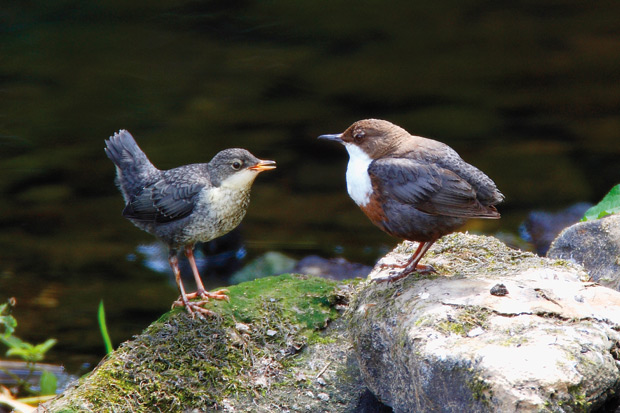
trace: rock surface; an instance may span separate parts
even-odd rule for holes
[[[308,412],[376,412],[377,400],[367,397],[367,390],[362,382],[356,359],[351,354],[349,341],[345,337],[345,326],[338,309],[346,303],[350,288],[330,281],[313,277],[283,275],[278,277],[269,277],[230,287],[231,303],[215,302],[212,307],[222,316],[204,320],[192,319],[182,310],[177,309],[167,314],[134,339],[125,343],[104,361],[89,375],[57,398],[39,407],[40,412],[204,412],[208,411],[245,412],[301,411]]]
[[[611,215],[606,217],[592,221],[580,222],[565,229],[553,242],[547,255],[548,257],[568,260],[582,265],[595,282],[620,291],[620,215]]]
[[[86,377],[63,394],[38,408],[43,412],[99,411],[166,412],[204,411],[247,412],[390,412],[390,408],[380,404],[374,396],[397,412],[450,412],[593,411],[620,392],[620,293],[589,281],[589,275],[580,267],[563,260],[554,260],[511,249],[494,238],[452,233],[436,243],[423,260],[438,271],[425,277],[415,274],[393,283],[362,282],[356,281],[344,283],[314,277],[287,275],[268,277],[230,287],[231,303],[218,301],[210,304],[220,316],[206,320],[190,319],[182,309],[169,312],[133,340],[125,343]],[[370,279],[384,278],[389,268],[381,265],[404,260],[412,251],[414,243],[405,242],[374,267]]]
[[[563,261],[551,260],[509,248],[495,239],[464,234],[453,234],[442,239],[425,255],[424,263],[432,265],[439,273],[423,277],[415,274],[394,283],[365,282],[356,295],[349,310],[351,336],[365,382],[377,397],[398,412],[428,411],[439,412],[592,411],[620,389],[620,374],[618,366],[620,344],[620,293],[585,280],[589,277],[581,268]],[[413,243],[405,242],[398,247],[384,260],[388,262],[403,260],[413,251]],[[377,264],[369,278],[382,278],[389,269]]]

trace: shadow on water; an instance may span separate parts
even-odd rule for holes
[[[3,63],[0,68],[0,298],[17,297],[18,336],[35,342],[52,336],[60,340],[48,359],[76,369],[84,362],[96,363],[104,353],[95,318],[98,301],[104,298],[111,335],[116,344],[136,334],[169,308],[177,293],[169,277],[144,267],[138,247],[154,241],[121,217],[122,200],[113,183],[114,169],[103,153],[103,140],[120,128],[129,129],[157,167],[166,169],[183,164],[208,161],[217,151],[227,147],[245,147],[260,157],[278,161],[278,169],[257,179],[239,243],[248,256],[234,261],[237,266],[271,249],[299,258],[305,255],[338,256],[370,265],[395,241],[373,227],[346,195],[344,177],[347,155],[342,148],[316,141],[319,134],[341,132],[353,121],[368,117],[386,118],[417,134],[443,140],[494,179],[506,196],[499,222],[472,222],[468,229],[475,232],[514,234],[530,209],[556,210],[581,201],[596,202],[620,178],[620,116],[620,34],[617,27],[620,3],[601,6],[585,3],[444,2],[431,6],[417,2],[367,3],[363,4],[241,0],[229,2],[15,2],[2,8]],[[225,285],[232,269],[217,269],[207,277],[209,287]]]

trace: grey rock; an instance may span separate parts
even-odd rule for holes
[[[611,215],[604,218],[592,221],[580,222],[565,229],[553,242],[547,255],[551,258],[562,259],[581,264],[593,280],[616,290],[620,290],[620,215]]]
[[[298,261],[279,252],[269,251],[253,260],[231,276],[230,280],[231,284],[237,284],[243,282],[265,277],[273,275],[277,275],[290,272],[295,266]]]
[[[545,256],[552,242],[563,229],[578,222],[583,216],[587,209],[591,207],[592,203],[582,202],[570,206],[562,210],[554,212],[542,211],[533,211],[529,213],[526,219],[519,228],[519,232],[524,240],[530,242],[534,247],[538,255]]]
[[[323,277],[337,280],[341,280],[359,277],[365,278],[373,268],[362,264],[349,262],[343,258],[337,258],[327,259],[314,255],[302,258],[292,270],[293,273],[297,273]]]
[[[366,277],[372,268],[358,263],[352,263],[342,258],[336,258],[328,259],[313,255],[307,256],[298,261],[283,254],[278,252],[270,251],[255,259],[231,276],[230,280],[231,284],[235,284],[263,277],[285,273],[295,273],[309,275],[336,280],[342,280],[360,277]]]
[[[552,260],[509,248],[494,238],[453,233],[441,239],[425,257],[424,263],[432,265],[439,273],[422,277],[416,274],[392,283],[366,282],[355,296],[349,311],[349,329],[365,383],[378,399],[398,412],[430,411],[437,412],[463,412],[590,411],[603,403],[620,389],[620,374],[617,361],[620,342],[620,293],[585,280],[589,277],[580,267],[561,261]],[[413,249],[415,243],[405,242],[397,247],[383,263],[403,261]],[[382,279],[390,269],[377,265],[370,274],[370,279]],[[508,295],[491,295],[491,289],[500,282],[505,285]]]

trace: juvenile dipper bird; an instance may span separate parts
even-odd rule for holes
[[[153,235],[169,246],[169,262],[174,274],[181,296],[172,306],[184,306],[193,318],[195,310],[199,315],[213,313],[202,307],[209,299],[228,300],[227,290],[207,292],[204,287],[194,259],[193,250],[195,242],[206,242],[225,234],[239,225],[245,214],[250,200],[250,188],[259,172],[276,168],[274,161],[258,159],[245,149],[227,149],[217,153],[209,163],[193,164],[163,171],[156,168],[138,146],[131,134],[125,130],[121,130],[106,141],[106,153],[116,166],[116,183],[123,195],[126,205],[122,214],[139,228]],[[180,249],[184,250],[193,272],[197,287],[196,293],[186,294],[180,275],[178,253]],[[196,302],[189,302],[194,298],[201,298]]]
[[[374,224],[394,237],[420,242],[418,248],[405,265],[403,271],[385,280],[393,281],[402,278],[415,270],[430,271],[432,267],[419,264],[420,260],[437,239],[456,230],[470,218],[499,219],[500,215],[494,206],[504,199],[492,180],[479,170],[461,159],[453,149],[441,142],[412,135],[398,126],[383,120],[368,119],[355,122],[341,134],[319,136],[320,139],[326,139],[343,143],[350,156],[346,174],[347,189],[350,196]]]

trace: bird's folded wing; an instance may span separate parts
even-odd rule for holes
[[[409,204],[421,211],[429,214],[468,218],[475,217],[492,217],[499,216],[495,208],[482,205],[477,199],[475,190],[469,183],[450,170],[441,167],[435,164],[429,164],[406,158],[390,158],[373,161],[368,170],[373,186],[379,190],[382,196],[394,199],[402,203]],[[378,179],[379,175],[383,179]]]
[[[192,212],[198,195],[204,186],[200,184],[178,183],[179,182],[171,183],[163,179],[144,188],[132,198],[123,211],[123,216],[136,220],[147,222],[166,223],[186,217]]]

